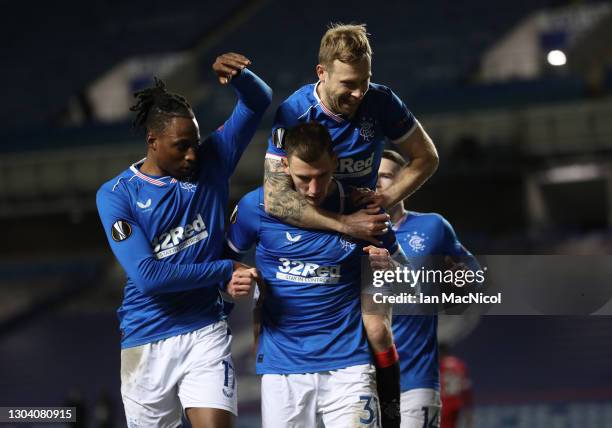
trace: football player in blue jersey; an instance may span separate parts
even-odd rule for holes
[[[265,203],[267,212],[292,224],[304,227],[338,231],[361,239],[372,240],[385,229],[386,217],[376,210],[362,211],[347,217],[306,203],[306,199],[292,188],[290,178],[284,172],[282,161],[286,154],[282,146],[282,137],[285,130],[299,123],[315,121],[326,126],[331,134],[338,163],[334,176],[346,186],[375,189],[378,168],[385,141],[390,139],[402,154],[412,159],[410,166],[402,170],[395,185],[383,192],[377,192],[376,201],[382,208],[389,208],[416,191],[437,168],[438,156],[432,141],[417,120],[395,93],[388,87],[370,82],[372,52],[364,25],[332,25],[322,38],[319,53],[319,63],[316,67],[318,82],[303,86],[283,102],[277,110],[265,162]]]
[[[352,241],[342,234],[301,228],[288,224],[265,212],[263,190],[262,186],[242,198],[233,214],[227,245],[237,256],[256,244],[256,264],[264,285],[258,303],[261,325],[256,361],[257,374],[262,374],[262,414],[264,427],[337,427],[378,426],[379,411],[375,383],[375,373],[361,314],[361,259],[364,253],[389,256],[388,251]],[[287,159],[283,161],[287,173],[291,175],[297,191],[313,206],[321,206],[342,214],[348,208],[343,184],[332,177],[337,162],[328,130],[321,124],[305,123],[288,130],[286,138]]]
[[[103,185],[97,194],[98,211],[111,248],[127,275],[123,304],[118,311],[122,336],[121,349],[121,390],[128,426],[173,428],[180,426],[183,408],[193,427],[232,427],[237,410],[236,381],[230,352],[231,336],[222,308],[221,289],[236,297],[248,295],[251,281],[258,277],[255,269],[222,257],[229,179],[242,153],[252,138],[271,99],[271,89],[247,68],[251,62],[241,54],[229,53],[216,58],[213,68],[221,84],[231,84],[237,93],[238,101],[229,119],[217,130],[201,141],[199,127],[192,108],[182,96],[168,92],[163,82],[156,80],[155,86],[136,93],[137,104],[131,109],[137,113],[135,125],[145,129],[147,150],[146,157]]]
[[[335,231],[379,244],[377,237],[387,229],[388,216],[380,208],[387,209],[416,191],[437,168],[438,159],[436,150],[429,136],[398,96],[388,87],[371,82],[372,52],[364,25],[338,25],[330,27],[321,40],[319,55],[319,63],[316,67],[318,82],[300,88],[282,103],[277,110],[265,162],[264,184],[265,208],[268,213],[294,225],[302,227]],[[331,134],[338,163],[334,176],[340,180],[350,192],[352,188],[364,188],[372,192],[370,205],[358,211],[342,214],[312,205],[293,188],[291,178],[285,173],[282,160],[286,155],[282,144],[284,131],[299,123],[315,121],[326,126]],[[374,193],[378,168],[386,140],[392,141],[400,152],[412,160],[410,166],[403,169],[394,185],[385,190]],[[390,352],[392,344],[391,330],[374,319],[375,325],[369,325],[370,320],[364,319],[375,352]],[[393,376],[379,372],[379,392],[382,397],[393,389],[393,393],[399,400],[399,369],[396,363]],[[392,422],[382,421],[385,428],[394,426]],[[385,386],[388,378],[395,378],[389,386]]]
[[[401,375],[401,428],[440,427],[440,392],[437,334],[437,317],[434,312],[429,315],[410,315],[406,313],[400,314],[396,311],[393,317],[393,333],[400,359]],[[474,256],[460,244],[451,225],[440,214],[430,213],[420,213],[406,210],[402,200],[388,210],[399,242],[415,270],[426,268],[462,269],[479,270],[480,266]],[[378,174],[377,190],[383,192],[394,183],[407,163],[399,153],[389,150],[384,150]]]

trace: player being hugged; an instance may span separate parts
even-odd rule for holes
[[[365,25],[350,25],[334,24],[326,31],[320,43],[319,62],[316,67],[318,82],[303,86],[283,102],[277,110],[265,160],[264,199],[266,212],[296,226],[335,231],[380,245],[378,237],[387,229],[389,217],[380,209],[388,209],[414,192],[434,173],[438,163],[437,152],[429,136],[399,97],[387,86],[371,83],[372,53]],[[329,129],[333,142],[333,149],[338,159],[334,175],[349,192],[354,188],[362,188],[369,192],[372,203],[364,209],[342,214],[308,203],[307,199],[294,189],[290,176],[285,173],[283,161],[287,154],[283,146],[283,134],[297,124],[311,121],[319,122]],[[398,427],[399,415],[399,370],[389,322],[381,323],[379,318],[366,315],[364,320],[370,342],[375,353],[381,357],[377,361],[379,392],[383,407],[383,428]],[[400,172],[394,185],[383,191],[374,192],[382,151],[387,140],[391,141],[403,155],[411,159],[411,164]]]
[[[376,387],[375,370],[362,322],[361,307],[361,258],[374,250],[366,241],[355,242],[338,233],[306,229],[291,225],[267,214],[264,209],[264,191],[262,186],[242,198],[232,217],[228,245],[237,256],[256,244],[256,264],[264,286],[257,305],[256,318],[261,324],[256,359],[256,373],[263,375],[261,385],[263,427],[378,427],[380,415]],[[328,130],[319,123],[299,124],[286,133],[287,158],[283,160],[286,173],[292,177],[296,189],[312,206],[321,207],[341,213],[348,208],[343,185],[331,177],[337,163]]]
[[[137,113],[135,126],[145,128],[147,149],[146,157],[103,185],[97,193],[98,211],[111,248],[127,275],[123,304],[118,311],[121,330],[121,390],[128,426],[174,428],[180,425],[183,408],[193,427],[231,428],[237,409],[236,381],[230,351],[231,336],[222,309],[221,288],[236,298],[247,294],[249,286],[243,285],[243,278],[256,279],[255,269],[227,259],[221,259],[230,177],[241,155],[253,136],[264,112],[271,102],[271,89],[247,68],[251,61],[240,54],[227,53],[217,58],[213,66],[220,84],[231,84],[237,93],[238,101],[229,119],[218,129],[201,142],[199,127],[192,108],[182,96],[168,92],[163,82],[156,80],[155,86],[136,92],[137,104],[131,109]]]

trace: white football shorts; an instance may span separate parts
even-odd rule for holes
[[[426,388],[418,388],[403,392],[400,397],[401,423],[401,428],[421,428],[425,427],[440,428],[440,416],[441,404],[439,392],[434,389]]]
[[[231,334],[225,321],[220,321],[195,331],[135,347],[121,350],[121,392],[129,428],[151,427],[164,428],[175,428],[180,426],[183,409],[194,407],[223,409],[237,415],[237,387],[233,364],[230,353],[231,343]]]
[[[379,405],[376,390],[375,370],[372,364],[364,364],[337,370],[315,373],[280,375],[282,374],[266,374],[262,376],[261,388],[262,414],[263,428],[313,428],[317,427],[334,428],[359,427],[379,427]]]

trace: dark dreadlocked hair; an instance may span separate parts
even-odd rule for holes
[[[137,100],[136,104],[129,108],[137,114],[133,124],[135,128],[143,127],[148,130],[160,130],[164,128],[172,117],[180,117],[193,118],[194,114],[190,105],[184,97],[180,95],[168,92],[165,83],[160,79],[154,76],[155,85],[136,92],[134,96]]]

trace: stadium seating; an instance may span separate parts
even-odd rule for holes
[[[226,0],[222,2],[200,2],[193,0],[184,1],[170,6],[167,2],[138,0],[129,2],[109,1],[82,2],[70,0],[57,3],[42,2],[36,5],[35,11],[30,3],[20,2],[12,4],[9,13],[4,14],[1,28],[3,39],[12,41],[3,51],[3,64],[0,75],[5,83],[3,98],[13,101],[0,106],[0,122],[4,129],[37,125],[52,125],[57,122],[70,97],[76,96],[91,82],[119,62],[132,56],[181,50],[190,48],[215,24],[240,4],[240,0]]]

